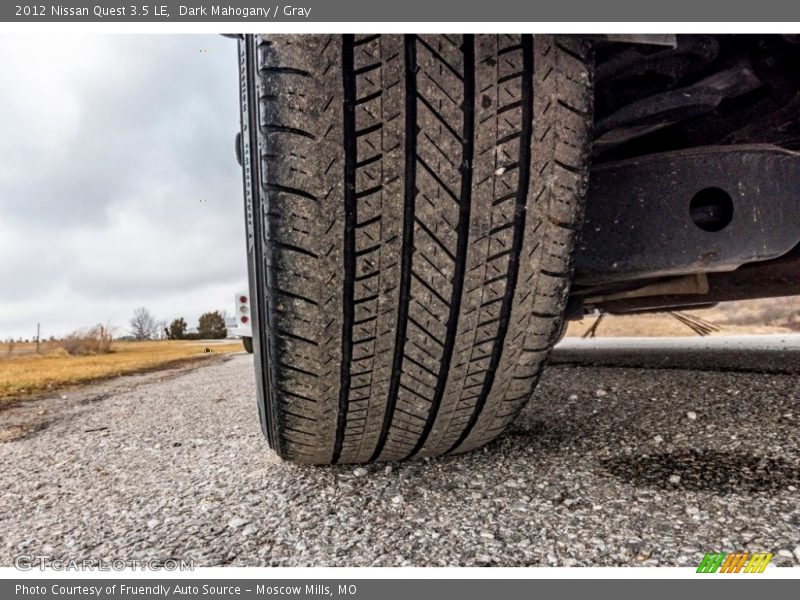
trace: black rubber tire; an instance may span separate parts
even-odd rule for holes
[[[245,176],[256,328],[256,363],[262,426],[272,446],[282,458],[309,463],[355,463],[464,452],[484,445],[503,431],[530,398],[546,358],[559,333],[571,275],[571,256],[582,217],[587,180],[593,93],[590,45],[583,38],[507,35],[346,36],[288,35],[247,38],[241,42]]]
[[[253,343],[253,338],[251,337],[241,337],[242,341],[245,351],[251,354],[254,352]]]

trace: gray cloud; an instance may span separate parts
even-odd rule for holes
[[[183,315],[193,322],[205,309],[231,309],[234,293],[246,285],[241,178],[233,153],[233,137],[239,126],[236,43],[219,36],[183,35],[151,36],[9,36],[0,37],[0,61],[3,84],[0,96],[0,336],[30,337],[41,320],[44,335],[56,335],[103,321],[125,327],[134,307],[144,304],[164,320]]]

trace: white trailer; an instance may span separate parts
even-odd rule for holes
[[[240,337],[247,352],[253,353],[252,329],[249,292],[238,292],[235,298],[235,314],[236,326],[228,329],[229,335]]]

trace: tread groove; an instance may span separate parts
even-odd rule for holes
[[[355,318],[355,303],[356,247],[355,232],[357,221],[357,197],[355,192],[357,153],[357,138],[355,113],[356,99],[356,73],[354,67],[354,34],[345,34],[342,39],[342,75],[344,94],[343,111],[345,160],[344,161],[344,202],[345,206],[344,245],[344,274],[341,359],[340,370],[339,404],[333,453],[331,462],[335,464],[339,461],[343,446],[348,411],[351,382],[350,368],[353,352],[353,322]]]

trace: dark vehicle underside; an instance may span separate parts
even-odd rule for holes
[[[576,270],[566,317],[575,319],[593,308],[612,313],[668,310],[678,307],[702,307],[723,301],[800,294],[800,116],[800,35],[680,35],[676,36],[634,36],[622,43],[607,39],[597,43],[595,65],[595,111],[591,173],[585,220],[576,258]]]

